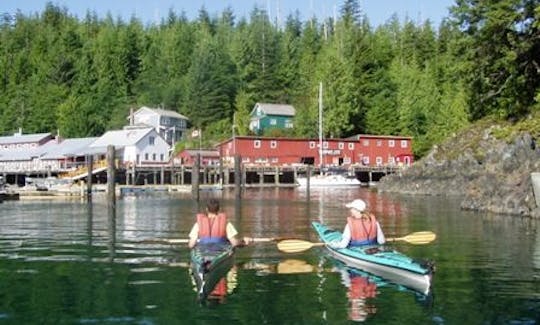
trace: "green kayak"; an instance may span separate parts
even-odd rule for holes
[[[191,273],[196,284],[198,295],[198,300],[201,301],[205,300],[212,291],[220,279],[223,278],[232,267],[234,262],[234,249],[231,245],[213,244],[208,245],[198,245],[191,250]]]
[[[369,245],[357,247],[349,247],[341,249],[332,248],[328,243],[341,240],[341,232],[329,228],[321,223],[313,222],[312,224],[331,256],[345,263],[347,266],[356,268],[381,277],[396,284],[404,286],[426,295],[430,292],[432,282],[433,270],[433,264],[426,262],[420,262],[409,257],[395,250],[383,245]]]

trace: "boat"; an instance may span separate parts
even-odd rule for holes
[[[309,177],[309,187],[344,187],[351,186],[353,187],[361,185],[361,182],[354,176],[349,176],[344,174],[330,173],[320,175],[316,175]],[[308,177],[298,177],[297,180],[299,187],[303,188],[308,187]]]
[[[419,261],[411,258],[387,246],[381,245],[368,245],[357,247],[350,247],[339,249],[332,248],[328,243],[341,240],[341,232],[331,229],[324,225],[318,222],[312,222],[312,225],[331,256],[347,265],[383,278],[391,282],[405,287],[426,295],[430,293],[434,268],[432,263],[427,261]]]
[[[209,245],[198,245],[192,249],[190,257],[191,261],[190,270],[196,285],[198,298],[197,298],[199,302],[205,301],[216,285],[227,273],[232,268],[234,261],[234,249],[231,245],[225,244],[211,244]]]

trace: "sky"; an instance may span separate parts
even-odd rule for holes
[[[247,17],[255,6],[267,10],[273,19],[279,17],[278,21],[284,22],[286,16],[299,10],[301,21],[305,21],[314,15],[320,18],[333,16],[335,10],[337,15],[344,0],[186,0],[89,0],[50,0],[53,4],[68,8],[69,13],[83,19],[88,10],[95,11],[101,19],[109,12],[115,17],[121,17],[127,21],[134,15],[144,23],[158,23],[165,17],[171,8],[178,13],[184,11],[190,20],[195,19],[198,15],[199,10],[204,6],[211,16],[219,15],[226,7],[231,7],[236,17]],[[406,16],[414,21],[423,21],[429,18],[434,25],[438,26],[442,19],[449,16],[448,8],[454,4],[454,0],[359,0],[362,9],[367,16],[372,26],[383,24],[395,13],[402,22]],[[42,12],[48,0],[0,0],[0,13],[14,13],[18,10],[27,15]]]

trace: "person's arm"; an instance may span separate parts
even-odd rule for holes
[[[188,247],[191,248],[195,247],[195,246],[197,242],[199,229],[198,230],[198,225],[199,224],[195,223],[190,232],[189,235]]]
[[[232,246],[237,247],[235,246],[240,246],[245,244],[243,240],[237,238],[238,232],[234,226],[233,227],[232,223],[228,222],[226,227],[227,239],[228,239]]]
[[[331,242],[329,244],[330,247],[338,249],[347,247],[349,244],[351,238],[351,234],[348,223],[345,227],[343,232],[341,241]]]

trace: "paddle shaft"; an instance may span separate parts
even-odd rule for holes
[[[189,241],[189,239],[152,239],[148,240],[143,240],[142,242],[162,243],[175,244],[187,244]],[[271,242],[277,240],[276,238],[252,238],[252,241],[257,243],[262,242]]]

